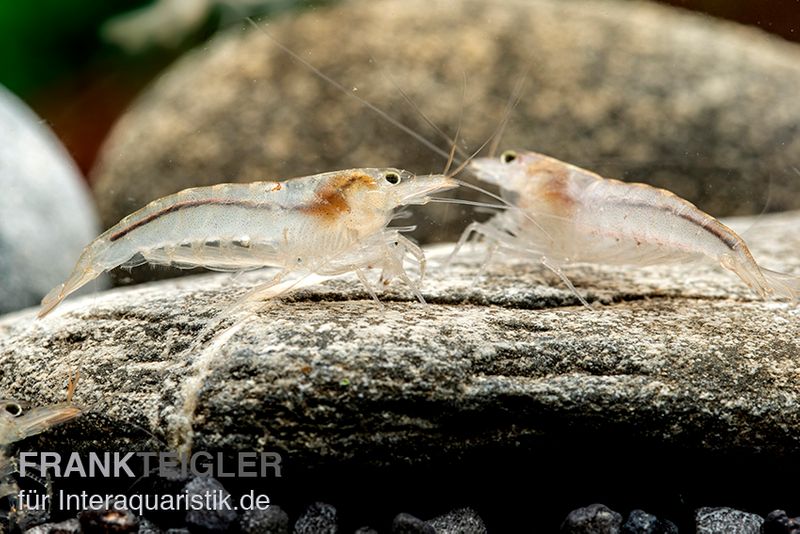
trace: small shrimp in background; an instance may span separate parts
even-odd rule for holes
[[[35,408],[27,411],[22,403],[16,400],[0,399],[0,499],[10,498],[12,505],[11,513],[5,519],[12,523],[19,510],[15,509],[14,496],[18,494],[19,489],[12,476],[17,471],[17,467],[13,459],[8,457],[5,449],[10,445],[27,438],[41,433],[56,425],[72,420],[82,413],[82,409],[72,403],[72,399],[78,379],[77,373],[74,378],[70,378],[67,390],[67,398],[65,403]],[[0,522],[0,532],[3,532],[3,526]]]
[[[14,400],[0,400],[0,446],[6,446],[31,436],[39,434],[54,426],[73,419],[83,412],[80,408],[69,403],[65,404],[34,408],[26,412],[22,403]]]
[[[280,271],[271,281],[257,287],[248,295],[249,299],[269,298],[294,287],[302,278],[335,276],[354,271],[373,297],[377,297],[362,270],[366,268],[382,267],[384,278],[398,276],[412,289],[419,300],[425,302],[417,286],[407,275],[403,265],[406,255],[411,254],[420,264],[420,281],[424,273],[424,255],[419,247],[400,233],[408,228],[387,228],[399,206],[428,203],[430,194],[456,187],[457,183],[445,175],[418,175],[392,168],[362,168],[325,173],[278,182],[258,182],[246,184],[222,184],[188,189],[157,200],[128,216],[98,237],[84,249],[71,275],[65,283],[53,289],[42,301],[39,317],[45,316],[70,294],[104,272],[119,266],[132,267],[146,263],[176,266],[182,268],[204,267],[212,270],[236,272],[276,266]],[[286,282],[287,275],[300,273],[300,280]]]
[[[0,399],[0,447],[7,446],[13,443],[42,432],[55,425],[71,420],[83,412],[80,408],[72,404],[74,393],[81,373],[77,372],[74,377],[70,376],[67,388],[66,403],[58,404],[45,407],[35,408],[27,412],[19,401]]]
[[[781,297],[796,299],[800,296],[800,277],[765,269],[756,263],[743,239],[730,229],[689,202],[668,191],[644,184],[607,179],[591,172],[544,155],[529,151],[506,151],[498,158],[477,158],[470,163],[469,170],[482,181],[497,185],[506,200],[519,207],[521,211],[508,210],[496,215],[486,223],[472,222],[464,232],[453,254],[475,233],[487,238],[491,253],[495,250],[503,250],[533,258],[555,272],[584,305],[589,305],[577,292],[561,269],[562,264],[585,263],[640,266],[711,259],[734,273],[762,298]]]

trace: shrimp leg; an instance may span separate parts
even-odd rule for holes
[[[550,262],[548,258],[542,255],[540,262],[547,268],[557,275],[579,301],[588,309],[592,310],[591,306],[578,292],[572,283],[560,267]]]
[[[384,246],[385,252],[384,268],[381,277],[386,284],[393,277],[398,277],[410,288],[420,302],[424,304],[426,303],[419,289],[419,284],[421,284],[426,268],[426,261],[423,253],[419,246],[395,231],[387,231],[385,234],[386,241]],[[403,265],[404,260],[407,252],[411,254],[419,263],[420,273],[418,283],[414,283],[407,274]]]
[[[419,276],[418,283],[421,284],[426,273],[427,263],[425,255],[420,247],[409,239],[402,235],[398,234],[397,239],[400,245],[415,258],[419,266],[420,273]]]
[[[478,222],[471,222],[462,233],[456,245],[444,263],[444,268],[448,269],[455,257],[469,240],[474,235],[479,235],[486,236],[488,233],[488,228],[486,224]]]
[[[281,277],[286,273],[282,272],[268,282],[257,286],[248,292],[239,302],[246,302],[261,301],[268,300],[279,297],[297,289],[322,282],[332,278],[333,276],[315,273],[307,273],[295,278],[284,280]]]
[[[365,274],[361,268],[355,268],[354,270],[357,276],[361,282],[365,287],[367,291],[374,301],[378,303],[379,307],[383,308],[384,306],[378,297],[377,294],[372,285],[367,278]]]

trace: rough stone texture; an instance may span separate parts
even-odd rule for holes
[[[293,532],[296,534],[335,534],[338,532],[337,519],[337,511],[333,506],[322,503],[315,503],[308,507],[301,517],[295,523]]]
[[[190,510],[186,513],[186,523],[190,531],[194,534],[207,534],[228,531],[237,519],[236,511],[223,508],[217,509],[204,507],[200,509]],[[218,495],[220,499],[230,495],[220,482],[210,477],[200,477],[192,479],[183,489],[189,496],[197,495],[204,499],[208,495]]]
[[[487,534],[487,529],[483,521],[476,511],[469,508],[462,508],[433,519],[428,522],[435,530],[436,534]]]
[[[48,523],[34,527],[26,531],[26,534],[81,534],[82,530],[80,523],[77,519],[71,519],[57,523]]]
[[[649,3],[604,1],[368,0],[315,9],[268,25],[272,35],[348,88],[448,148],[405,101],[396,84],[437,124],[452,135],[463,116],[462,139],[474,150],[496,129],[515,85],[524,76],[523,96],[503,137],[502,147],[535,149],[614,177],[666,186],[716,216],[761,212],[769,196],[774,210],[800,207],[795,170],[800,146],[800,113],[795,94],[800,81],[800,48],[756,30]],[[150,200],[195,185],[292,177],[341,168],[394,165],[419,172],[441,171],[444,160],[292,61],[261,33],[244,23],[179,61],[116,125],[92,177],[104,224],[109,226]],[[462,210],[449,205],[421,224],[417,236],[427,242],[452,240],[464,225]]]
[[[678,534],[677,526],[668,520],[662,520],[651,514],[646,513],[642,510],[633,510],[629,515],[622,527],[621,534]]]
[[[800,309],[793,303],[759,301],[732,275],[716,267],[684,265],[635,269],[576,266],[566,270],[579,290],[596,308],[588,311],[546,271],[520,260],[498,259],[479,282],[474,281],[483,253],[465,251],[447,271],[438,266],[448,247],[429,248],[430,276],[422,288],[429,305],[416,303],[407,288],[395,284],[381,291],[384,308],[371,301],[353,276],[301,290],[286,299],[270,302],[260,311],[231,314],[227,306],[269,274],[203,275],[68,300],[52,316],[36,321],[33,310],[6,316],[0,323],[0,381],[0,395],[43,404],[62,400],[69,370],[82,369],[75,399],[87,408],[87,415],[35,438],[40,445],[60,443],[72,449],[157,450],[191,445],[195,450],[278,450],[294,467],[294,480],[302,470],[341,467],[340,477],[355,477],[354,463],[375,468],[421,468],[410,479],[419,494],[438,487],[424,479],[431,466],[473,461],[471,454],[487,455],[470,474],[496,474],[502,481],[524,469],[518,462],[509,475],[494,465],[508,458],[536,463],[525,491],[551,491],[548,483],[537,483],[548,468],[569,469],[572,464],[544,461],[563,448],[585,444],[588,450],[634,450],[645,460],[655,490],[672,482],[656,471],[678,451],[757,454],[782,461],[779,477],[752,489],[758,492],[794,480],[788,473],[800,452],[800,407],[797,388]],[[799,273],[800,265],[797,231],[799,212],[729,222],[746,236],[764,266]],[[570,460],[586,479],[611,484],[625,470],[610,461],[580,455]],[[708,476],[708,461],[702,467],[675,477]],[[573,492],[580,488],[567,473],[560,476]],[[606,463],[614,478],[600,478]],[[462,503],[478,506],[488,497]]]
[[[724,507],[722,508],[701,508],[696,511],[696,534],[717,534],[721,533],[732,534],[761,534],[761,529],[764,519],[758,515]]]
[[[162,534],[163,532],[159,527],[150,521],[146,519],[140,517],[139,528],[139,534]]]
[[[800,534],[800,520],[797,518],[790,518],[784,510],[774,510],[767,515],[762,526],[762,530],[761,534]]]
[[[278,506],[272,505],[265,510],[255,509],[244,511],[240,519],[240,529],[243,534],[289,534],[289,519],[287,513]]]
[[[230,330],[227,306],[269,273],[205,275],[67,300],[50,318],[35,320],[32,312],[12,314],[0,323],[0,368],[15,370],[0,375],[0,393],[34,403],[61,400],[70,368],[84,371],[75,398],[113,420],[132,420],[171,445],[185,442],[184,395],[199,396],[192,420],[196,446],[233,447],[256,440],[265,448],[278,445],[315,461],[347,457],[363,447],[390,452],[444,438],[455,448],[476,443],[512,423],[519,436],[561,429],[560,419],[613,432],[613,427],[711,449],[759,448],[800,453],[797,395],[792,376],[797,369],[798,307],[786,302],[761,302],[734,276],[712,265],[629,268],[574,266],[566,271],[583,295],[597,306],[593,312],[577,306],[577,299],[545,271],[522,260],[504,258],[493,263],[487,276],[474,284],[483,250],[465,251],[448,272],[436,267],[450,249],[447,245],[430,250],[431,271],[422,290],[430,305],[416,304],[407,288],[395,283],[382,292],[385,310],[373,303],[353,276],[300,290],[287,299],[269,302],[262,311],[247,314]],[[787,271],[800,270],[796,233],[800,212],[760,217],[745,234],[763,265]],[[474,413],[473,428],[458,428],[459,414]],[[356,415],[363,430],[338,433]],[[729,223],[740,230],[752,225],[749,218]],[[380,432],[390,432],[396,439],[384,442]],[[99,440],[114,442],[118,436],[106,435]],[[324,428],[314,421],[325,415]],[[222,321],[208,320],[222,312]]]
[[[111,534],[140,533],[140,523],[139,519],[135,514],[128,510],[123,510],[111,509],[109,510],[86,510],[78,514],[78,519],[80,523],[83,534]]]
[[[0,85],[0,201],[0,314],[34,305],[53,287],[64,280],[71,270],[84,245],[97,235],[99,227],[95,209],[79,171],[55,136],[27,106]]]
[[[437,534],[437,530],[426,522],[419,518],[407,513],[400,513],[392,520],[392,534]]]
[[[592,505],[574,510],[570,513],[564,521],[561,527],[560,532],[564,534],[619,534],[622,523],[622,516],[618,513],[601,504],[592,504]]]

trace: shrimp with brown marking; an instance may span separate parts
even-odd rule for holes
[[[404,229],[388,228],[397,207],[413,204],[426,204],[430,194],[454,188],[457,183],[445,175],[418,175],[392,168],[363,168],[330,172],[278,182],[258,182],[246,184],[222,184],[188,189],[152,202],[106,231],[84,249],[72,273],[65,283],[53,289],[42,301],[39,317],[45,316],[67,296],[104,272],[119,266],[132,267],[146,263],[168,265],[184,268],[204,267],[212,270],[238,272],[266,267],[277,267],[280,272],[270,281],[254,289],[250,298],[273,296],[289,274],[334,276],[354,271],[374,298],[375,293],[362,271],[368,267],[382,267],[385,275],[397,275],[410,286],[419,300],[424,301],[416,285],[406,274],[402,261],[408,252],[420,263],[420,280],[424,274],[424,255],[419,247],[401,234]]]
[[[468,168],[481,180],[498,186],[504,198],[521,209],[501,212],[485,223],[472,222],[464,232],[453,254],[475,233],[488,238],[490,251],[502,249],[532,257],[556,273],[575,295],[588,306],[560,268],[567,263],[590,263],[639,266],[710,259],[734,273],[762,298],[781,297],[796,299],[800,296],[800,277],[769,270],[758,265],[741,237],[719,221],[673,193],[644,184],[607,179],[591,172],[544,155],[529,151],[507,151],[498,158],[475,158]]]

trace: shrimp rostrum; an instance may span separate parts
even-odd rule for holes
[[[528,151],[506,151],[498,158],[476,158],[471,164],[471,171],[481,180],[498,186],[503,197],[520,209],[501,212],[485,223],[472,223],[463,234],[459,246],[475,233],[487,238],[491,252],[499,249],[521,254],[539,261],[560,276],[561,280],[585,303],[560,268],[568,263],[626,264],[639,266],[709,259],[734,273],[762,298],[781,297],[797,299],[800,294],[800,278],[766,269],[757,264],[743,239],[728,227],[687,201],[668,191],[643,184],[607,179],[591,172],[544,155]]]
[[[85,248],[68,280],[54,289],[43,299],[39,316],[44,316],[70,294],[101,274],[116,267],[134,267],[145,263],[170,265],[182,268],[204,267],[212,270],[236,272],[274,266],[280,270],[272,280],[251,292],[251,296],[275,296],[275,288],[285,285],[288,274],[332,276],[355,271],[374,298],[375,294],[362,271],[366,267],[382,267],[385,276],[398,276],[412,288],[418,299],[423,300],[416,284],[409,279],[402,265],[408,252],[420,263],[420,280],[424,272],[424,257],[419,247],[400,233],[403,229],[387,228],[397,207],[427,203],[429,194],[455,187],[457,183],[443,175],[418,175],[392,168],[362,168],[330,172],[278,182],[258,182],[246,184],[223,184],[188,189],[152,202],[106,231]]]

